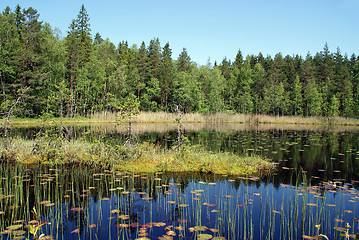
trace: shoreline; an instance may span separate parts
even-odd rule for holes
[[[242,124],[268,124],[279,125],[283,124],[288,125],[305,125],[328,126],[359,126],[359,119],[338,117],[311,117],[289,116],[250,115],[238,114],[219,113],[212,115],[193,113],[188,113],[182,115],[181,122],[184,123],[221,124],[225,123]],[[62,120],[59,118],[51,118],[45,121],[41,118],[25,119],[12,118],[10,123],[14,126],[31,125],[57,125],[61,124],[68,125],[74,124],[78,125],[85,124],[115,124],[120,122],[117,118],[116,113],[97,113],[88,117],[63,118]],[[178,123],[176,119],[178,115],[164,112],[141,112],[140,114],[133,117],[132,120],[133,123]],[[3,124],[5,120],[1,119],[1,124]]]

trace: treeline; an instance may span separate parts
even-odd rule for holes
[[[233,61],[224,58],[223,62],[200,66],[193,62],[184,47],[177,59],[173,60],[172,51],[168,42],[162,47],[158,38],[153,39],[147,44],[143,41],[141,46],[129,45],[127,41],[120,42],[117,47],[107,39],[103,39],[99,33],[92,37],[88,14],[83,4],[78,15],[71,23],[65,38],[47,23],[39,22],[39,13],[33,8],[23,9],[19,6],[13,11],[8,7],[0,14],[0,67],[1,89],[1,114],[6,113],[16,100],[22,97],[13,114],[19,117],[36,117],[45,113],[55,116],[85,116],[100,111],[118,111],[124,102],[137,101],[142,111],[173,111],[175,105],[181,106],[184,112],[199,112],[204,113],[227,112],[250,114],[288,115],[307,116],[335,116],[354,117],[359,116],[359,58],[354,54],[350,57],[341,55],[339,47],[335,53],[330,52],[326,43],[324,49],[313,56],[309,54],[304,58],[300,56],[282,56],[281,52],[274,56],[250,55],[244,58],[240,50]]]

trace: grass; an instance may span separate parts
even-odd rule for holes
[[[167,174],[157,173],[149,174],[102,170],[90,168],[27,168],[22,165],[3,165],[0,174],[0,226],[2,238],[13,239],[17,236],[28,236],[31,240],[29,234],[36,236],[53,234],[52,239],[108,239],[113,237],[117,239],[146,239],[147,234],[153,239],[173,239],[167,236],[179,236],[175,239],[240,239],[300,239],[318,239],[326,233],[332,239],[339,239],[339,235],[346,231],[355,240],[357,236],[357,215],[354,201],[359,193],[348,184],[341,184],[335,192],[307,182],[305,175],[299,175],[295,184],[275,186],[270,178],[267,182],[257,182],[260,178],[228,177],[220,175],[182,174]],[[31,227],[40,229],[37,234],[31,233]],[[345,227],[350,218],[352,228]],[[354,211],[349,213],[348,208]],[[22,231],[15,234],[17,230]]]
[[[328,125],[351,126],[359,126],[359,119],[339,117],[311,117],[289,116],[252,115],[223,113],[211,114],[189,113],[183,114],[182,121],[184,123],[245,123],[268,124],[282,124],[305,125]],[[118,121],[116,113],[110,112],[98,112],[87,117],[63,118],[63,124],[77,124],[100,123],[115,123]],[[176,114],[163,112],[142,112],[133,118],[134,123],[176,123]],[[42,119],[21,119],[13,118],[11,122],[15,125],[38,125],[42,123]],[[60,118],[53,118],[49,123],[56,124],[60,124]]]
[[[164,149],[154,144],[144,143],[138,144],[128,148],[121,145],[109,145],[102,142],[89,142],[81,139],[69,141],[61,141],[61,143],[52,142],[50,146],[48,142],[38,142],[17,138],[13,138],[10,147],[6,150],[1,147],[0,150],[3,160],[11,161],[28,165],[80,165],[134,172],[195,172],[221,174],[236,175],[255,175],[264,173],[274,168],[274,163],[268,160],[258,156],[240,156],[230,153],[213,153],[196,146],[184,146],[181,151],[173,149]]]

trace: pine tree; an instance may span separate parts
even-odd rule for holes
[[[68,107],[67,114],[70,118],[73,117],[74,113],[75,104],[75,98],[76,80],[80,66],[80,60],[81,56],[80,51],[80,42],[78,36],[76,22],[77,21],[73,20],[69,28],[68,34],[65,40],[65,44],[67,51],[67,67],[69,75],[69,86],[70,94]]]
[[[19,53],[20,63],[21,61],[19,76],[19,81],[22,88],[30,87],[30,88],[23,97],[25,100],[25,111],[23,111],[24,115],[31,116],[35,116],[40,114],[46,102],[41,94],[41,92],[44,86],[42,82],[43,64],[44,63],[43,54],[44,36],[42,30],[42,23],[39,19],[38,11],[30,7],[29,9],[24,9],[21,19],[24,20],[18,22],[18,26],[20,33],[20,37],[21,49]]]
[[[160,43],[158,38],[156,38],[151,40],[148,48],[149,60],[149,72],[150,78],[155,77],[153,78],[158,78],[160,65],[161,63],[161,48]]]
[[[252,96],[254,103],[254,110],[255,114],[259,114],[264,113],[264,95],[265,97],[264,88],[265,74],[262,66],[260,63],[256,63],[252,71],[253,87],[252,85],[253,96]]]
[[[185,48],[184,47],[178,58],[177,63],[177,69],[180,71],[189,71],[190,69],[191,63],[191,59],[187,52],[187,49]]]
[[[160,78],[161,96],[161,104],[165,111],[169,110],[168,109],[168,101],[170,93],[172,87],[173,75],[174,67],[172,59],[172,50],[167,42],[163,49],[161,62],[159,80]]]
[[[73,117],[76,112],[76,104],[77,98],[83,96],[78,96],[76,91],[77,79],[79,72],[85,65],[89,61],[93,48],[92,46],[91,33],[89,21],[89,17],[83,4],[82,6],[76,20],[72,20],[68,33],[65,40],[68,57],[69,84],[70,92],[70,98],[68,108],[68,116]]]
[[[80,52],[81,56],[80,63],[80,67],[84,66],[89,60],[91,53],[93,49],[92,46],[91,31],[89,21],[90,19],[84,6],[84,4],[82,4],[81,8],[76,20],[78,37],[80,42]]]
[[[0,100],[1,104],[1,112],[6,109],[7,106],[10,102],[16,95],[18,87],[16,83],[17,74],[20,63],[19,55],[20,47],[20,42],[18,34],[19,33],[15,22],[15,14],[10,12],[10,8],[6,8],[2,14],[0,14],[0,45],[1,43],[0,52],[0,68],[1,96]]]
[[[234,63],[233,61],[233,66],[240,70],[242,66],[244,61],[243,58],[241,51],[242,50],[238,50],[237,54],[236,55]]]
[[[295,116],[300,115],[302,115],[303,111],[302,107],[303,103],[302,90],[302,85],[300,81],[299,76],[297,75],[294,80],[290,93],[291,93],[291,107]]]

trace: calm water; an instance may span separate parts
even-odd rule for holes
[[[211,126],[198,129],[187,127],[186,135],[191,143],[201,145],[212,151],[226,151],[238,154],[258,154],[270,158],[279,163],[277,172],[269,176],[240,178],[232,176],[160,173],[152,174],[112,172],[101,172],[95,169],[25,169],[21,167],[4,166],[1,175],[1,201],[0,209],[1,231],[10,225],[25,231],[30,220],[45,221],[52,224],[46,224],[38,231],[58,239],[156,239],[199,239],[288,239],[302,239],[302,236],[314,236],[318,233],[315,225],[320,225],[319,232],[326,235],[331,239],[340,239],[340,230],[345,231],[346,224],[350,224],[349,234],[358,234],[359,164],[359,131],[355,129],[302,129],[282,128],[264,129],[260,128],[231,126],[224,128]],[[176,128],[137,131],[136,141],[149,141],[169,148],[176,143]],[[82,137],[84,132],[92,132],[85,137],[89,139],[99,134],[105,136],[108,141],[118,142],[125,141],[125,136],[117,128],[93,126],[72,129],[74,137]],[[37,129],[17,129],[14,133],[30,138],[36,133]],[[11,238],[9,234],[3,234],[3,239]]]

